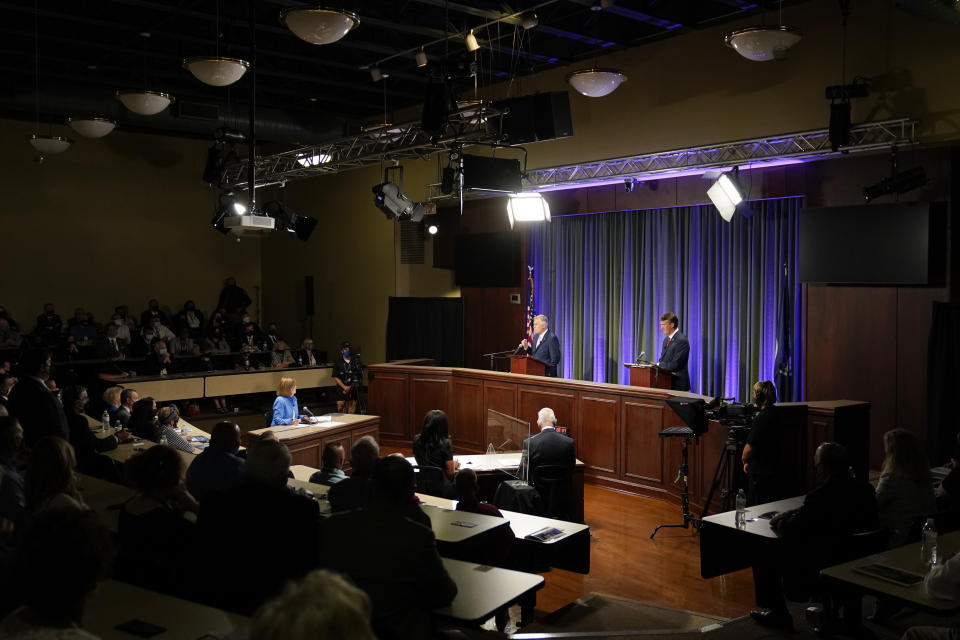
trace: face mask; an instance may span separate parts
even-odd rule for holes
[[[160,323],[159,322],[156,322],[152,323],[152,325],[155,330],[159,328],[160,327]]]
[[[243,317],[242,318],[242,322],[246,323],[250,321],[250,320],[249,316],[245,316]]]
[[[45,310],[45,315],[49,316],[53,316],[54,315],[54,311],[52,310],[47,310],[46,312]]]
[[[350,353],[350,351],[349,350],[346,350],[342,351],[343,358],[344,357],[349,357]]]
[[[154,305],[150,305],[152,306],[150,307],[152,311],[157,311],[159,308],[159,306],[155,304]]]
[[[313,344],[311,343],[305,343],[304,348],[308,350],[312,350],[313,346]]]
[[[193,311],[195,307],[192,305],[188,305],[186,308],[187,311]]]
[[[114,320],[114,324],[117,326],[122,326],[123,324],[123,323],[122,319],[118,318]]]
[[[158,350],[158,354],[160,355],[164,355],[167,354],[167,350],[166,348],[162,348]]]

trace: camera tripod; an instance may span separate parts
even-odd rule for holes
[[[681,452],[681,462],[679,466],[675,483],[682,481],[681,502],[681,508],[683,519],[682,523],[672,524],[659,524],[650,535],[651,540],[661,528],[682,528],[687,529],[692,522],[694,529],[698,529],[700,519],[690,513],[689,504],[689,481],[688,448],[691,440],[696,440],[697,437],[689,427],[672,427],[659,432],[660,437],[684,437]]]
[[[712,499],[719,487],[722,502],[721,511],[730,511],[734,506],[734,480],[740,460],[738,456],[739,446],[735,433],[735,427],[728,426],[727,434],[723,449],[717,463],[711,486],[706,498],[700,518],[702,520],[708,513]]]

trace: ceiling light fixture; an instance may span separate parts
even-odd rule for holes
[[[507,207],[508,219],[512,230],[516,222],[526,222],[551,221],[550,206],[540,193],[529,192],[510,195],[508,200]]]
[[[428,59],[423,47],[421,47],[419,51],[415,54],[416,66],[420,68],[426,67],[428,63]]]
[[[730,173],[722,173],[710,187],[707,191],[707,195],[718,210],[724,221],[730,222],[739,205],[743,202],[742,192],[738,180],[738,171],[735,167]]]
[[[48,135],[40,135],[39,130],[39,106],[40,102],[39,67],[39,0],[35,0],[34,5],[35,88],[35,133],[29,136],[28,140],[33,148],[40,153],[39,161],[43,162],[44,155],[53,155],[61,153],[70,147],[72,141],[65,137],[52,135],[52,132],[48,126]]]
[[[431,235],[436,235],[439,229],[437,224],[430,224],[427,228],[427,232]]]
[[[388,76],[387,74],[382,73],[379,67],[372,67],[369,69],[372,81],[377,82]]]
[[[592,68],[573,72],[567,75],[566,80],[576,91],[585,96],[592,97],[602,97],[608,95],[617,89],[621,84],[627,80],[627,76],[619,70],[611,69]]]
[[[539,22],[537,14],[533,11],[525,12],[521,17],[521,25],[523,29],[528,30],[533,28],[537,26]]]
[[[480,47],[480,46],[472,28],[465,39],[467,50],[471,52],[477,51]]]
[[[141,115],[154,115],[159,113],[169,106],[175,99],[172,95],[161,91],[141,90],[120,90],[115,92],[115,97],[124,104],[127,109]]]
[[[29,141],[33,148],[43,155],[54,155],[59,154],[68,149],[73,141],[65,137],[48,135],[33,134],[29,137]]]
[[[240,79],[249,68],[250,63],[242,59],[216,56],[197,56],[184,59],[181,66],[186,69],[196,78],[207,85],[220,87],[231,85]]]
[[[764,14],[761,12],[761,25],[733,31],[725,36],[724,43],[743,57],[751,61],[760,62],[785,59],[787,50],[798,42],[802,37],[800,30],[783,24],[782,17],[782,0],[780,0],[779,9],[778,24],[774,26],[768,26],[764,24]]]
[[[396,165],[384,169],[383,182],[372,187],[375,206],[383,212],[387,219],[395,219],[399,221],[408,221],[418,222],[422,220],[427,210],[422,203],[414,202],[403,192],[403,166]],[[395,171],[398,175],[398,182],[393,182],[389,180],[390,173]]]
[[[66,119],[66,124],[79,134],[88,138],[100,138],[105,136],[112,132],[116,126],[116,121],[110,119],[97,117],[85,118],[76,118],[70,117]]]
[[[311,44],[323,45],[335,43],[345,36],[361,22],[358,16],[351,12],[339,9],[318,7],[314,8],[292,8],[281,11],[279,21],[298,37]]]

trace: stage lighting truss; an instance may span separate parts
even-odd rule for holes
[[[503,113],[485,104],[470,103],[451,115],[443,137],[433,136],[421,129],[420,120],[403,124],[380,124],[363,130],[358,134],[321,144],[301,147],[284,152],[260,157],[256,159],[255,182],[257,188],[314,176],[338,173],[349,170],[396,160],[417,158],[422,159],[437,151],[446,151],[458,145],[497,142],[487,129],[487,119]],[[227,165],[223,171],[221,185],[225,188],[246,189],[247,169],[246,160]],[[329,159],[321,162],[303,161],[312,158]]]

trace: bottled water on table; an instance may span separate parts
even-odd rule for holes
[[[102,415],[101,422],[102,420],[101,428],[101,432],[106,432],[110,425],[110,420],[109,411],[105,409]]]
[[[928,518],[922,529],[921,546],[921,557],[924,564],[932,566],[938,564],[938,534],[935,523],[933,518]]]
[[[746,522],[746,497],[743,489],[739,489],[736,498],[736,507],[735,522],[736,526],[741,527],[745,526]]]

